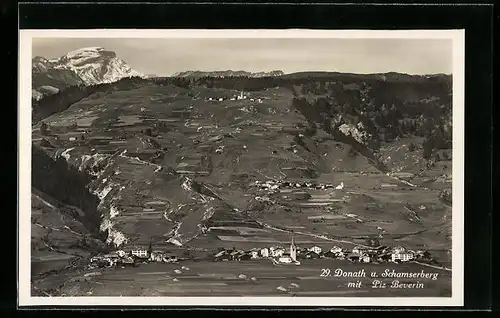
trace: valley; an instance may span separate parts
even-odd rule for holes
[[[127,77],[114,82],[97,84],[91,89],[85,87],[64,89],[33,103],[32,149],[32,285],[34,295],[168,296],[245,295],[330,296],[383,297],[388,295],[437,297],[451,294],[451,204],[442,200],[442,191],[451,191],[451,120],[450,80],[447,76],[401,78],[394,75],[303,74],[268,77],[209,77],[204,74],[200,77],[149,78]],[[298,266],[282,268],[266,260],[219,263],[192,257],[183,262],[192,271],[176,276],[172,271],[181,264],[146,264],[139,267],[104,269],[96,276],[89,276],[86,267],[91,256],[113,251],[146,248],[151,243],[154,249],[180,254],[212,253],[219,249],[247,249],[289,244],[292,235],[298,247],[314,245],[329,249],[334,245],[349,249],[376,238],[381,245],[428,251],[440,265],[435,269],[416,263],[381,265],[322,259],[309,260]],[[353,290],[345,286],[349,280],[319,277],[322,268],[359,268],[367,266],[382,271],[388,266],[399,271],[439,271],[443,277],[419,291],[372,290],[364,280],[364,288]],[[233,278],[241,273],[256,280]],[[60,105],[48,112],[45,108],[55,104]],[[282,285],[286,292],[275,290]],[[292,283],[300,287],[287,288]]]

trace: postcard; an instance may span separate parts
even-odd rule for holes
[[[49,305],[260,306],[463,306],[464,90],[464,30],[158,30],[90,30],[20,30],[19,69],[19,164],[18,259],[19,306]]]

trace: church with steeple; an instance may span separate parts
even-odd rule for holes
[[[297,248],[295,244],[294,238],[292,235],[292,238],[289,252],[284,254],[280,256],[276,259],[271,259],[277,264],[291,264],[300,265],[300,261],[297,261]]]
[[[290,258],[291,258],[293,262],[297,262],[297,249],[295,245],[294,238],[292,235],[292,239],[290,247]]]

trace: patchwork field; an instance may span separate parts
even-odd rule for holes
[[[406,289],[371,289],[371,278],[361,279],[362,287],[346,287],[350,279],[320,276],[322,269],[344,268],[351,271],[393,268],[397,271],[439,270],[417,264],[393,265],[371,264],[357,265],[344,261],[310,260],[298,266],[275,266],[269,261],[233,262],[186,261],[181,264],[151,264],[133,268],[102,269],[102,273],[88,276],[81,264],[92,255],[115,249],[145,248],[150,242],[155,249],[175,250],[180,254],[212,254],[220,248],[250,249],[277,245],[288,246],[292,236],[299,247],[318,246],[328,249],[335,245],[349,249],[375,238],[387,246],[403,245],[409,249],[429,251],[441,267],[451,268],[451,205],[441,200],[441,190],[450,188],[451,157],[447,154],[433,166],[421,158],[423,149],[408,145],[420,143],[418,137],[400,138],[380,146],[380,157],[387,162],[387,171],[381,171],[372,159],[347,141],[338,141],[318,123],[312,131],[311,119],[293,107],[294,91],[280,87],[245,92],[247,100],[231,100],[242,92],[235,89],[196,87],[188,88],[145,82],[132,87],[95,93],[44,119],[47,131],[42,132],[40,122],[33,125],[33,149],[38,151],[33,163],[33,187],[45,198],[54,197],[54,204],[32,199],[32,271],[35,290],[55,295],[148,296],[210,295],[329,296],[449,296],[451,285],[450,271],[442,271],[438,280],[423,282],[426,288]],[[177,265],[191,268],[177,276],[172,274]],[[257,187],[256,183],[272,182],[274,189]],[[273,185],[287,181],[292,185],[285,188]]]

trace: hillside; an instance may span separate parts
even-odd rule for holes
[[[361,80],[344,74],[345,80],[271,77],[257,78],[187,78],[123,79],[117,82],[67,90],[41,100],[33,109],[38,114],[33,126],[33,187],[51,198],[81,211],[80,222],[92,238],[99,240],[111,248],[128,248],[147,245],[151,239],[155,248],[186,249],[249,248],[288,243],[293,232],[298,244],[317,244],[331,247],[332,241],[350,247],[377,236],[385,246],[402,244],[410,248],[429,250],[441,262],[449,266],[451,207],[442,195],[451,189],[451,86],[449,78],[393,82],[369,76]],[[46,182],[51,176],[55,180],[74,180],[63,183]]]

